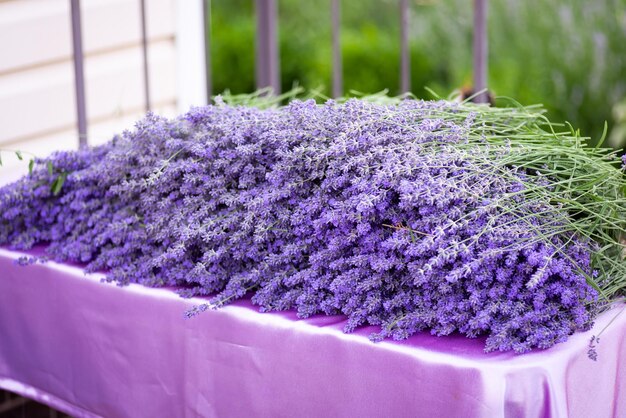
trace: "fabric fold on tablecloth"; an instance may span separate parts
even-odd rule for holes
[[[367,326],[352,334],[343,334],[344,318],[340,316],[317,316],[302,321],[294,312],[260,313],[246,299],[186,320],[184,312],[204,299],[182,299],[170,289],[156,289],[133,285],[122,287],[100,281],[101,275],[85,275],[79,267],[52,263],[22,267],[13,263],[20,253],[0,249],[0,387],[28,396],[79,417],[406,417],[626,417],[626,314],[618,316],[602,335],[596,363],[586,356],[590,337],[600,331],[623,309],[623,305],[601,315],[591,331],[574,335],[568,341],[547,350],[517,356],[510,353],[483,353],[484,340],[453,336],[443,338],[421,333],[403,341],[370,342],[367,337],[376,328]]]

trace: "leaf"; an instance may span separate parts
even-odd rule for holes
[[[428,87],[424,87],[424,89],[436,99],[441,99],[441,97],[434,91]]]
[[[32,174],[35,163],[35,161],[34,159],[30,159],[28,168],[29,170],[29,174]]]
[[[65,181],[67,176],[67,172],[63,172],[57,177],[53,183],[52,188],[52,192],[54,195],[58,195]]]
[[[59,177],[55,178],[51,185],[50,190],[51,193],[55,193],[54,192],[56,188],[56,186],[58,182],[58,178]]]
[[[17,150],[19,151],[15,151],[15,153],[18,159],[21,161],[23,160],[23,156],[21,151]]]
[[[48,160],[47,165],[48,174],[51,175],[53,174],[53,166],[51,161],[49,161]]]
[[[595,149],[597,149],[601,147],[604,142],[605,141],[608,129],[608,125],[606,120],[605,119],[604,125],[603,132],[601,137],[595,147]]]
[[[2,166],[2,162],[1,153],[0,156],[0,166]]]

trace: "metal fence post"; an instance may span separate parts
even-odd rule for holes
[[[147,32],[146,15],[146,11],[145,0],[140,0],[141,16],[141,27],[142,45],[143,67],[144,86],[145,102],[145,110],[150,112],[151,108],[150,93],[149,72],[148,49]]]
[[[400,93],[405,93],[410,92],[411,88],[410,81],[410,59],[409,36],[409,9],[408,0],[400,0],[400,26],[401,32],[400,36],[401,50],[400,75]]]
[[[258,89],[270,87],[275,95],[280,93],[279,58],[277,34],[278,28],[276,0],[256,0],[256,20],[257,24],[256,49],[255,53],[256,61],[256,81]]]
[[[75,81],[75,86],[77,113],[77,120],[79,140],[79,147],[87,147],[87,127],[86,110],[85,89],[83,63],[82,34],[81,27],[80,0],[70,0],[71,12],[72,37],[73,41],[73,54]]]
[[[473,76],[474,92],[478,92],[487,88],[487,72],[488,64],[487,60],[488,50],[487,27],[487,14],[488,0],[474,0],[474,25],[473,48]],[[488,92],[484,92],[475,97],[474,101],[477,103],[489,103]]]
[[[203,0],[203,16],[205,56],[205,70],[207,102],[209,104],[211,103],[212,93],[212,82],[211,39],[211,0]]]
[[[340,0],[332,0],[331,9],[332,33],[332,67],[333,71],[332,80],[332,96],[336,98],[341,96],[343,93],[343,78],[342,61],[340,39]]]

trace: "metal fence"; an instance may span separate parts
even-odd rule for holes
[[[257,88],[271,88],[275,94],[280,93],[280,56],[278,44],[278,32],[279,28],[277,0],[255,0],[256,29],[255,52],[255,71]],[[80,147],[87,146],[87,123],[82,41],[80,0],[69,0],[71,4],[71,15],[76,99],[77,125]],[[475,97],[474,101],[485,104],[488,100],[488,95],[484,91],[487,87],[487,12],[488,0],[474,0],[473,76],[473,88],[475,92],[482,92]],[[329,14],[332,30],[332,95],[337,98],[343,94],[343,75],[340,37],[341,0],[330,0]],[[400,35],[399,43],[400,53],[400,92],[411,92],[410,79],[411,66],[410,61],[410,13],[408,0],[398,0]],[[211,0],[201,0],[203,4],[204,45],[205,45],[206,96],[209,100],[212,95],[211,54]],[[143,73],[146,111],[150,110],[150,84],[148,67],[149,57],[146,22],[146,0],[138,0],[140,9],[141,40],[143,59]]]

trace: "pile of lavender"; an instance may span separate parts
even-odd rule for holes
[[[36,163],[32,173],[0,190],[0,243],[21,250],[43,243],[54,260],[85,263],[88,271],[106,271],[108,281],[156,286],[175,286],[183,296],[210,296],[210,302],[197,307],[190,315],[249,295],[261,311],[295,309],[302,318],[318,313],[347,316],[346,333],[362,325],[379,326],[372,339],[402,339],[425,329],[438,336],[458,332],[470,337],[487,336],[485,349],[521,352],[555,345],[576,331],[588,329],[595,315],[610,301],[626,293],[626,266],[620,241],[625,231],[626,203],[624,173],[615,154],[588,147],[575,131],[557,132],[536,108],[498,108],[438,101],[397,100],[381,103],[352,99],[344,103],[300,101],[268,109],[223,104],[195,109],[173,121],[150,114],[104,146],[73,152],[60,152]]]

